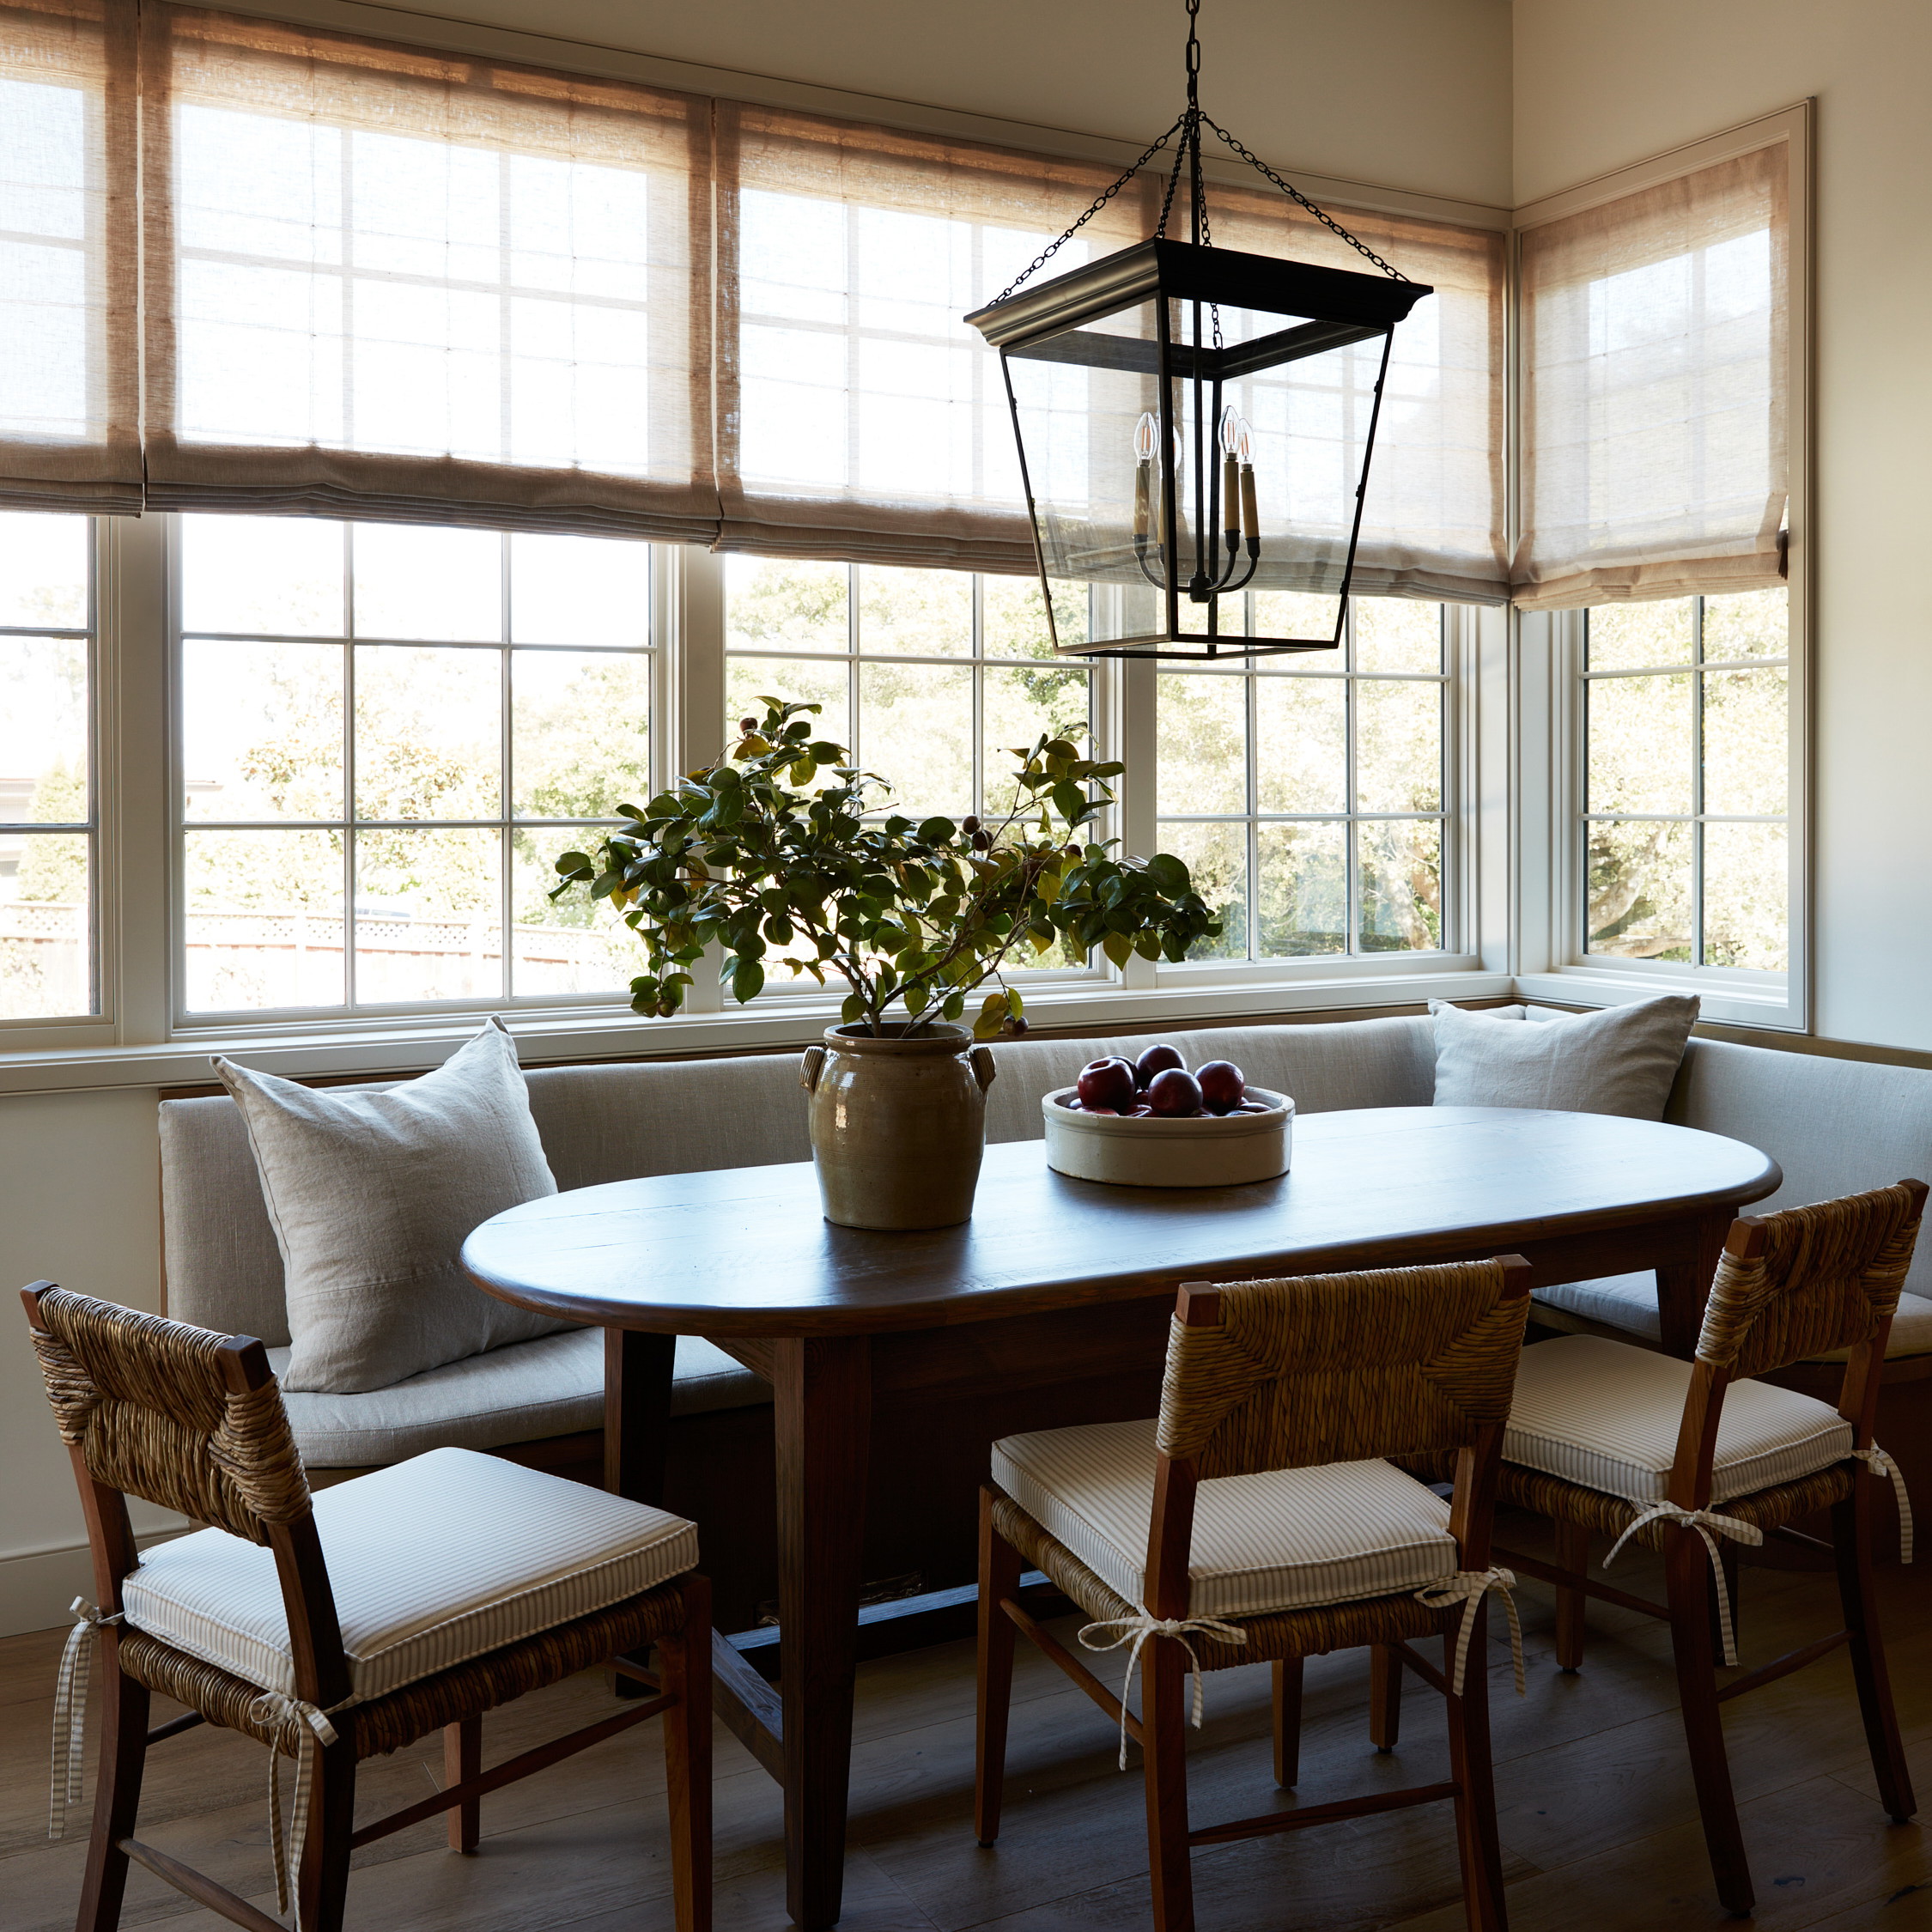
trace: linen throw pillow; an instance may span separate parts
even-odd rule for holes
[[[459,1247],[474,1228],[501,1210],[558,1191],[530,1112],[526,1085],[509,1032],[495,1018],[436,1071],[384,1091],[313,1089],[216,1057],[213,1067],[242,1113],[285,1267],[291,1356],[281,1382],[290,1391],[344,1394],[383,1389],[421,1371],[574,1326],[517,1309],[483,1293],[460,1271]]]
[[[1697,996],[1666,995],[1582,1015],[1553,1015],[1530,1020],[1523,1008],[1469,1012],[1443,1001],[1431,1001],[1437,1054],[1436,1104],[1555,1109],[1661,1120],[1700,1004]]]

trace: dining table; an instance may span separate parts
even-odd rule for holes
[[[987,1147],[972,1218],[957,1225],[911,1232],[862,1230],[825,1222],[811,1162],[656,1175],[534,1199],[484,1222],[464,1245],[463,1266],[483,1290],[520,1308],[605,1328],[606,1485],[643,1502],[660,1498],[676,1336],[705,1336],[772,1384],[777,1489],[779,1683],[775,1689],[720,1636],[713,1644],[720,1710],[783,1789],[789,1913],[808,1932],[835,1923],[841,1909],[870,1441],[875,1405],[1035,1388],[1048,1408],[1057,1380],[1140,1366],[1157,1376],[1176,1288],[1184,1281],[1251,1279],[1522,1255],[1537,1287],[1655,1268],[1664,1350],[1690,1357],[1717,1257],[1734,1216],[1782,1184],[1777,1162],[1744,1142],[1653,1121],[1533,1109],[1424,1106],[1314,1113],[1293,1121],[1291,1168],[1275,1180],[1230,1187],[1140,1188],[1078,1181],[1052,1170],[1038,1139]]]

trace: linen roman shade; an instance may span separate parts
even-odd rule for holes
[[[1523,351],[1523,526],[1514,571],[1518,605],[1532,609],[1757,589],[1777,580],[1787,499],[1788,154],[1780,142],[1593,208],[1524,229],[1520,276]]]
[[[137,79],[133,9],[112,0],[9,0],[0,7],[0,507],[58,511],[137,511],[143,496],[137,384]]]
[[[686,539],[710,537],[717,512],[709,476],[709,104],[702,99],[181,7],[144,15],[149,504],[155,507],[270,510]]]

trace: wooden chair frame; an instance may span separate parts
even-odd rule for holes
[[[1446,1698],[1451,1774],[1448,1780],[1189,1829],[1185,1753],[1189,1649],[1174,1637],[1151,1636],[1143,1654],[1142,1714],[1139,1719],[1018,1601],[1022,1555],[995,1527],[995,1509],[1018,1507],[991,1483],[981,1488],[975,1833],[988,1847],[999,1833],[1016,1633],[1024,1634],[1142,1748],[1155,1932],[1193,1932],[1191,1850],[1447,1800],[1453,1801],[1467,1912],[1473,1932],[1503,1932],[1506,1921],[1492,1768],[1486,1682],[1487,1601],[1479,1600],[1472,1622],[1465,1687],[1459,1696],[1451,1684],[1462,1607],[1439,1613],[1444,1651],[1440,1672],[1406,1642],[1371,1643],[1371,1707],[1379,1747],[1394,1747],[1395,1685],[1406,1667]],[[1148,1612],[1163,1620],[1189,1617],[1191,1542],[1200,1478],[1196,1461],[1157,1452],[1146,1565]],[[1485,1424],[1456,1451],[1450,1523],[1461,1570],[1482,1571],[1492,1564],[1492,1524],[1504,1422]],[[1298,1782],[1303,1653],[1273,1658],[1274,1782],[1290,1789]],[[1175,1319],[1182,1328],[1210,1327],[1221,1323],[1221,1290],[1209,1283],[1180,1286]],[[1527,1302],[1533,1271],[1520,1255],[1503,1256],[1504,1299]],[[1196,1640],[1204,1669],[1249,1661]]]
[[[481,1766],[482,1710],[497,1699],[484,1692],[473,1710],[444,1725],[446,1789],[358,1829],[353,1822],[359,1723],[374,1704],[332,1710],[350,1694],[349,1672],[324,1553],[312,1513],[305,1507],[289,1521],[261,1522],[276,1564],[289,1631],[296,1699],[330,1713],[337,1740],[320,1746],[308,1831],[295,1884],[299,1932],[342,1932],[351,1852],[444,1811],[451,1850],[473,1855],[479,1846],[481,1797],[657,1715],[664,1715],[677,1932],[708,1932],[711,1921],[711,1694],[709,1583],[690,1574],[629,1601],[649,1607],[659,1668],[651,1674],[618,1654],[603,1660],[623,1676],[642,1680],[648,1699],[484,1771]],[[288,1932],[282,1924],[234,1893],[134,1836],[147,1749],[189,1729],[232,1716],[235,1693],[253,1688],[136,1631],[144,1649],[179,1659],[185,1690],[197,1679],[230,1689],[227,1710],[195,1709],[150,1729],[151,1686],[124,1668],[125,1625],[102,1625],[104,1695],[95,1805],[76,1932],[116,1932],[131,1860],[248,1932]],[[124,1490],[97,1479],[83,1441],[68,1445],[88,1531],[98,1608],[105,1618],[123,1612],[122,1583],[140,1562]],[[228,1392],[258,1392],[273,1380],[264,1345],[252,1337],[230,1336],[216,1351]],[[41,1280],[21,1291],[30,1325],[42,1337],[52,1334],[40,1303],[57,1285]],[[507,1648],[498,1658],[568,1637],[574,1624]],[[538,1684],[556,1680],[578,1666],[542,1672]]]
[[[1704,1832],[1720,1900],[1732,1913],[1748,1914],[1755,1900],[1724,1744],[1721,1706],[1847,1647],[1850,1652],[1862,1722],[1881,1802],[1896,1823],[1905,1823],[1917,1809],[1891,1688],[1874,1589],[1872,1509],[1884,1479],[1863,1464],[1854,1476],[1850,1494],[1831,1505],[1833,1536],[1828,1546],[1783,1523],[1769,1526],[1766,1533],[1830,1557],[1838,1579],[1844,1626],[1719,1686],[1716,1601],[1707,1547],[1695,1530],[1676,1521],[1662,1523],[1667,1601],[1662,1604],[1607,1586],[1588,1574],[1592,1524],[1555,1518],[1556,1560],[1551,1564],[1510,1549],[1497,1553],[1510,1568],[1556,1586],[1556,1652],[1559,1668],[1574,1673],[1583,1666],[1586,1600],[1595,1598],[1669,1624],[1680,1705]],[[1700,1357],[1694,1360],[1667,1491],[1667,1500],[1691,1511],[1710,1508],[1716,1442],[1734,1366]],[[1855,1450],[1869,1450],[1891,1324],[1887,1312],[1874,1333],[1853,1347],[1844,1370],[1837,1410],[1852,1425]],[[1749,1216],[1733,1221],[1725,1251],[1734,1262],[1755,1264],[1765,1255],[1771,1217]],[[1735,1544],[1719,1542],[1731,1603],[1736,1603],[1739,1565]],[[1923,1182],[1901,1182],[1914,1198],[1914,1227],[1929,1191]]]

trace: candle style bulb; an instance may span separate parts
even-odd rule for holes
[[[1151,521],[1151,491],[1152,459],[1157,441],[1157,423],[1151,412],[1143,412],[1134,429],[1134,446],[1136,462],[1133,535],[1139,539],[1148,536]]]
[[[1223,410],[1218,427],[1218,438],[1223,454],[1221,501],[1224,533],[1231,549],[1239,537],[1237,510],[1238,470],[1236,453],[1243,425],[1238,412],[1230,405]]]
[[[1257,541],[1260,534],[1257,499],[1253,463],[1253,441],[1251,427],[1243,417],[1239,422],[1236,437],[1235,457],[1239,465],[1242,526],[1243,534],[1251,544]]]

